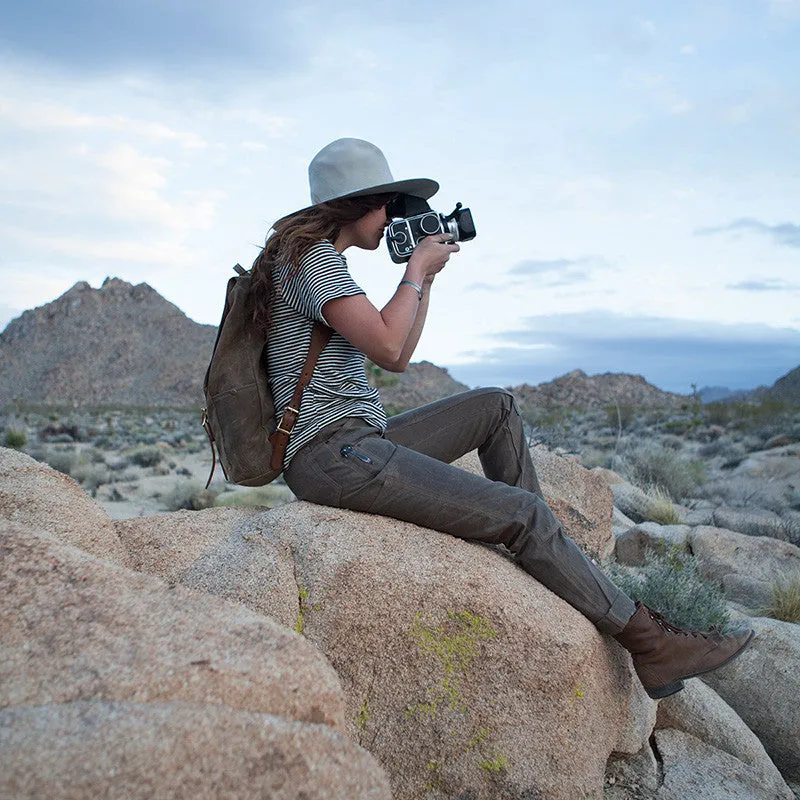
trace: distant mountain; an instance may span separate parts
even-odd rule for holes
[[[601,407],[613,404],[639,406],[664,407],[677,407],[690,401],[691,397],[666,392],[648,383],[642,376],[619,373],[607,373],[590,376],[581,370],[575,370],[550,382],[532,386],[525,384],[510,389],[523,407],[550,407],[561,406],[579,408]]]
[[[0,333],[0,409],[15,399],[47,405],[190,407],[202,404],[202,382],[216,335],[216,326],[198,324],[146,284],[133,285],[117,278],[107,278],[100,289],[95,289],[82,280],[53,302],[23,313]],[[451,378],[447,371],[427,362],[411,364],[406,372],[395,377],[387,373],[380,393],[385,404],[402,411],[469,388]]]
[[[94,289],[84,280],[50,303],[26,312],[10,323],[0,335],[0,407],[17,398],[29,402],[46,404],[180,406],[200,405],[202,398],[202,382],[216,334],[215,326],[197,324],[145,283],[134,285],[116,278],[107,278],[100,289]]]
[[[777,380],[769,390],[769,394],[772,398],[800,406],[800,365]]]

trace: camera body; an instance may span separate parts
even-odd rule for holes
[[[402,195],[397,200],[390,203],[387,212],[391,217],[401,217],[392,221],[386,231],[386,241],[392,260],[396,263],[403,263],[409,260],[417,244],[425,237],[436,234],[447,234],[453,242],[470,240],[475,237],[476,231],[470,210],[459,203],[451,214],[446,216],[430,209],[426,201],[406,195]]]

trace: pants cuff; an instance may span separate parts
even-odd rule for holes
[[[621,590],[605,616],[595,622],[596,627],[602,632],[611,635],[615,635],[621,632],[635,612],[636,608],[634,602],[626,595]]]

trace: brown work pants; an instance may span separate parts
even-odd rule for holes
[[[512,394],[500,389],[477,389],[450,397],[390,418],[385,434],[358,418],[346,418],[326,427],[296,453],[285,472],[286,482],[298,498],[316,503],[388,516],[463,538],[504,545],[514,554],[520,567],[582,613],[604,633],[619,633],[635,611],[634,603],[599,570],[563,532],[560,524],[544,501],[526,441],[523,423]],[[467,473],[449,463],[477,448],[485,477]]]

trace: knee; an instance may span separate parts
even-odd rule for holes
[[[519,412],[514,395],[508,390],[498,387],[485,387],[477,389],[470,390],[469,394],[475,399],[480,399],[486,403],[495,405],[504,409],[515,413]]]

